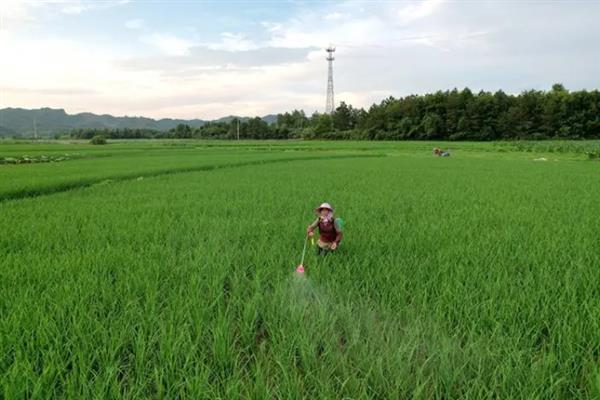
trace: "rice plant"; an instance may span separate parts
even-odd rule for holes
[[[218,147],[207,161],[229,163],[231,167],[153,175],[152,155],[131,157],[129,166],[136,174],[149,173],[144,179],[122,179],[54,194],[0,201],[0,396],[8,398],[575,398],[585,399],[600,396],[600,243],[597,230],[600,211],[597,163],[574,161],[535,163],[509,153],[465,151],[462,156],[440,159],[398,144],[377,144],[387,148],[388,157],[353,157],[364,150],[336,159],[330,151],[317,151],[314,158],[298,158],[294,150],[286,163],[242,164],[235,146],[229,155]],[[314,205],[329,200],[346,222],[344,239],[337,253],[320,258],[309,248],[304,279],[294,272]],[[66,174],[64,167],[87,160],[74,160],[67,163],[9,166],[26,168],[51,166]],[[173,162],[189,160],[183,150],[160,156]],[[254,159],[283,158],[285,145],[271,154],[257,153]]]

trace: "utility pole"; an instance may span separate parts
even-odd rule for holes
[[[37,129],[36,118],[34,115],[33,121],[33,125],[34,139],[35,139],[39,138],[37,136]]]

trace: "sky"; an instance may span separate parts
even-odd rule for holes
[[[482,1],[478,0],[370,1],[84,1],[32,1],[0,0],[0,107],[63,108],[69,113],[85,112],[158,118],[214,119],[229,115],[259,116],[302,108],[307,114],[325,111],[327,74],[326,47],[335,45],[334,78],[335,100],[366,108],[390,96],[398,97],[458,88],[515,93],[530,89],[547,90],[555,83],[562,83],[571,90],[600,88],[600,1]]]

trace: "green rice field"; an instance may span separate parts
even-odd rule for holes
[[[227,142],[223,141],[117,141],[101,147],[75,142],[0,142],[0,158],[62,154],[60,162],[0,164],[0,399],[49,398],[92,399],[521,399],[600,399],[600,162],[587,156],[584,143],[450,143],[451,157],[432,157],[433,142]],[[313,221],[313,208],[326,200],[344,220],[344,239],[336,253],[317,257],[314,246],[307,249],[304,276],[294,272],[301,258],[307,224]]]

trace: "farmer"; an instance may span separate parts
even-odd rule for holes
[[[315,209],[318,218],[307,227],[307,235],[312,238],[315,230],[318,226],[320,235],[317,244],[317,254],[326,253],[330,251],[335,251],[341,242],[343,236],[341,219],[333,217],[333,209],[329,203],[324,203]]]
[[[446,151],[436,147],[436,148],[433,149],[433,155],[440,157],[449,157],[450,155],[449,151],[447,149]]]

